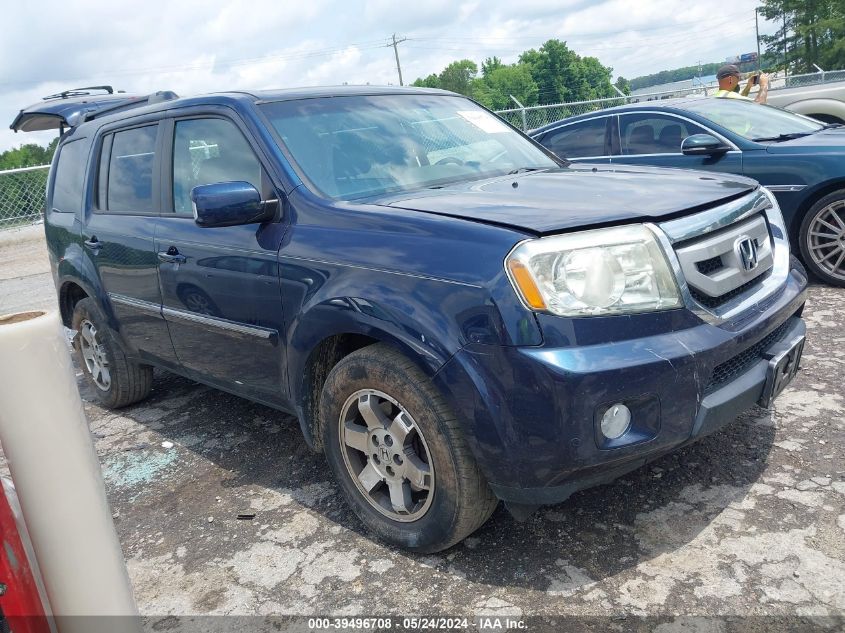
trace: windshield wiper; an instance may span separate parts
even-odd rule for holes
[[[810,132],[792,132],[770,137],[760,137],[750,139],[756,142],[772,141],[777,142],[795,139],[810,135]]]
[[[521,167],[512,170],[507,173],[507,175],[513,175],[521,173],[531,172],[540,170],[545,168],[533,167]]]
[[[827,123],[821,128],[824,129],[832,129],[844,127],[842,123]]]

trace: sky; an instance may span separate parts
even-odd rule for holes
[[[168,88],[182,96],[235,89],[253,89],[342,84],[399,84],[390,37],[396,33],[404,82],[442,70],[451,60],[469,58],[479,63],[488,56],[497,55],[507,63],[515,62],[519,53],[554,37],[563,40],[580,55],[596,56],[618,76],[632,77],[755,51],[754,0],[418,0],[413,2],[305,0],[253,0],[245,2],[230,0],[147,0],[143,3],[114,0],[40,0],[36,2],[7,2],[3,9],[5,30],[0,42],[0,151],[29,142],[48,143],[54,133],[14,133],[7,128],[19,110],[55,92],[82,86],[107,84],[131,93],[145,94]],[[760,20],[761,33],[773,32],[775,27]]]

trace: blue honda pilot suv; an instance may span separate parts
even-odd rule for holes
[[[17,130],[60,128],[62,135],[49,180],[45,226],[62,319],[75,333],[74,348],[86,379],[105,407],[123,407],[149,394],[155,366],[296,415],[308,445],[324,453],[351,508],[378,537],[417,551],[444,550],[480,527],[502,499],[516,516],[567,498],[576,490],[603,483],[721,427],[756,402],[766,407],[797,372],[804,339],[805,272],[791,255],[779,206],[770,193],[744,177],[634,166],[572,164],[560,160],[477,104],[453,93],[411,88],[347,87],[216,94],[188,99],[162,92],[144,98],[94,89],[63,93],[20,112],[12,127]]]

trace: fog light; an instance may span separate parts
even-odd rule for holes
[[[615,439],[620,437],[627,432],[630,427],[631,419],[631,413],[628,407],[620,403],[611,406],[604,414],[601,420],[600,428],[603,435],[609,439]]]

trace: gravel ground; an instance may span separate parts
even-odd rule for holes
[[[167,617],[214,615],[273,616],[294,614],[352,616],[424,614],[476,617],[487,615],[523,619],[529,629],[647,630],[670,631],[841,630],[845,621],[845,394],[839,378],[845,371],[845,291],[814,285],[805,312],[809,333],[802,371],[770,411],[754,408],[721,432],[605,486],[579,493],[563,504],[543,508],[524,524],[516,522],[500,507],[489,522],[466,541],[439,555],[417,556],[382,545],[369,536],[343,502],[324,461],[307,450],[294,418],[172,375],[157,372],[150,399],[116,413],[99,408],[80,384],[137,601],[149,629],[176,630],[201,621],[204,628],[231,628],[234,620]],[[0,312],[56,305],[40,228],[0,236]]]

